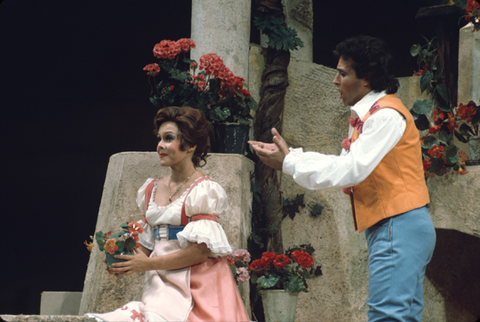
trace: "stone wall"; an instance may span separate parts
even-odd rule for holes
[[[142,217],[135,203],[137,191],[147,178],[163,177],[169,174],[169,169],[160,167],[158,159],[158,154],[154,152],[124,152],[112,156],[109,163],[96,227],[94,231],[115,231],[121,223],[129,221],[137,221]],[[252,197],[250,187],[250,177],[253,172],[253,162],[243,156],[231,154],[212,154],[207,160],[207,165],[201,171],[208,176],[222,185],[229,197],[229,211],[218,219],[226,232],[233,249],[246,248],[246,240],[250,233],[251,211]],[[119,278],[110,275],[105,271],[103,262],[104,254],[95,247],[88,264],[80,310],[80,314],[91,312],[107,312],[115,309],[130,301],[140,299],[143,285],[144,274],[134,274]],[[243,296],[246,306],[249,307],[248,287],[244,287]]]
[[[290,176],[283,175],[281,188],[283,197],[288,198],[304,193],[306,206],[293,220],[288,217],[282,222],[282,234],[285,248],[310,242],[316,250],[313,259],[322,266],[324,275],[309,282],[309,293],[300,293],[298,301],[296,321],[365,321],[368,308],[366,304],[368,293],[368,257],[364,235],[354,231],[349,200],[340,189],[310,191],[295,184]],[[480,316],[478,301],[480,289],[479,283],[480,259],[480,233],[480,206],[475,197],[480,195],[480,166],[467,167],[470,173],[462,177],[451,172],[444,176],[428,179],[428,185],[431,198],[430,210],[437,232],[438,241],[433,260],[428,269],[425,284],[425,308],[423,321],[432,322],[454,321],[463,322],[472,321]],[[287,91],[283,121],[283,136],[290,146],[330,154],[338,154],[341,150],[340,141],[347,136],[349,108],[343,106],[332,83],[336,70],[316,64],[292,60],[289,69],[290,86]],[[426,94],[419,93],[419,76],[399,78],[401,86],[397,95],[404,103],[407,108],[411,108],[416,99],[426,98]],[[316,203],[324,207],[322,214],[315,218],[309,214]]]

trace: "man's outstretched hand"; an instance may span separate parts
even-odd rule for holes
[[[266,143],[255,141],[248,141],[258,156],[266,165],[271,167],[277,170],[282,170],[283,161],[285,157],[289,152],[288,146],[285,140],[283,139],[275,128],[272,128],[273,143]]]

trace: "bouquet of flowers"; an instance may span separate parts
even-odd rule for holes
[[[123,229],[120,232],[112,234],[111,231],[105,233],[101,231],[95,233],[95,239],[100,250],[106,253],[107,268],[111,268],[111,264],[112,264],[123,260],[113,258],[116,255],[132,255],[135,253],[132,251],[140,246],[138,234],[143,233],[143,228],[137,222],[132,222],[128,223],[124,223],[119,226]],[[91,252],[94,245],[92,242],[88,243],[85,241],[88,250]]]
[[[233,122],[245,124],[249,124],[252,117],[250,113],[258,107],[248,90],[244,88],[244,79],[234,75],[232,71],[224,65],[222,58],[215,54],[211,53],[201,56],[199,63],[186,57],[191,48],[195,48],[194,40],[183,38],[177,41],[163,40],[154,46],[153,53],[159,62],[146,65],[143,69],[148,73],[151,90],[150,100],[156,108],[168,106],[189,106],[201,110],[210,122]],[[156,75],[161,79],[158,83],[155,79]]]
[[[228,255],[227,258],[228,262],[229,262],[232,273],[237,283],[245,282],[250,280],[250,276],[247,267],[251,260],[250,254],[247,250],[243,249],[239,249]]]
[[[264,252],[261,258],[252,262],[249,266],[252,282],[257,285],[258,290],[267,289],[282,289],[291,293],[308,292],[308,286],[306,279],[322,275],[321,266],[314,267],[314,260],[311,255],[315,249],[309,245],[301,245],[288,250],[283,254],[277,254],[274,252]]]

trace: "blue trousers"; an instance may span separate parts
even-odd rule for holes
[[[368,316],[368,322],[421,322],[423,306],[423,283],[426,266],[430,261],[435,247],[436,235],[427,206],[425,206],[381,221],[366,230],[365,234],[367,242],[369,258],[369,295],[367,303],[369,307]]]

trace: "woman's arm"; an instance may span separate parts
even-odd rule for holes
[[[135,250],[135,255],[116,255],[115,258],[128,260],[126,262],[116,263],[112,265],[111,272],[119,276],[128,275],[133,273],[151,270],[170,270],[179,269],[192,266],[204,262],[208,257],[210,251],[206,244],[202,243],[201,244],[193,243],[193,244],[176,252],[161,256],[149,258],[143,251]]]

